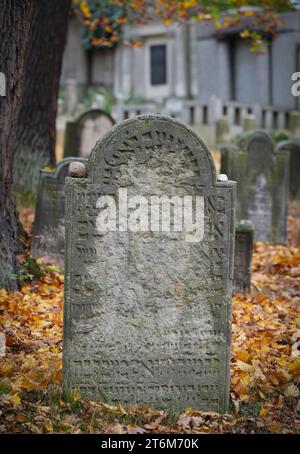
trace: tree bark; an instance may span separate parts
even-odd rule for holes
[[[4,74],[6,81],[6,97],[0,97],[0,285],[5,286],[10,289],[15,286],[10,276],[17,270],[17,255],[20,249],[19,242],[19,226],[13,189],[13,181],[14,137],[20,106],[26,56],[31,23],[34,5],[34,0],[0,0],[0,71]]]
[[[41,154],[41,161],[37,163],[38,168],[40,163],[45,164],[55,164],[55,153],[57,101],[63,54],[66,40],[68,22],[71,0],[37,0],[35,4],[30,38],[28,58],[26,63],[25,82],[23,89],[21,109],[19,116],[16,137],[16,148],[18,152],[23,150],[27,153],[33,151]]]

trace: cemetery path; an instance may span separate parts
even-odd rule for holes
[[[290,220],[290,247],[268,245],[261,243],[255,243],[253,262],[252,292],[248,295],[233,295],[233,323],[231,377],[231,413],[222,416],[216,413],[187,410],[183,415],[170,414],[149,408],[133,408],[113,407],[105,404],[82,400],[76,390],[64,401],[61,396],[62,316],[64,279],[55,266],[43,265],[44,273],[40,279],[25,282],[20,291],[9,293],[0,288],[0,333],[6,333],[6,352],[0,347],[0,414],[0,432],[47,433],[57,432],[78,433],[214,433],[225,432],[244,433],[255,432],[300,433],[300,394],[299,390],[300,376],[300,251],[298,239],[293,229],[298,223],[292,216]],[[30,211],[26,215],[30,224]]]

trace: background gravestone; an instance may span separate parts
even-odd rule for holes
[[[277,148],[280,152],[285,151],[290,152],[290,182],[289,191],[290,199],[300,199],[300,141],[293,140],[289,140],[279,143]]]
[[[75,388],[84,396],[114,404],[145,405],[168,409],[201,408],[207,410],[224,411],[228,408],[231,323],[231,303],[233,268],[235,182],[216,182],[214,163],[207,147],[192,130],[179,121],[159,116],[142,116],[118,123],[92,151],[88,163],[87,178],[66,178],[66,254],[63,373],[65,391]],[[95,223],[100,210],[96,208],[97,199],[103,195],[117,196],[119,188],[127,188],[129,197],[141,195],[148,199],[152,196],[204,196],[205,236],[200,243],[187,243],[182,232],[147,232],[117,231],[98,234]]]
[[[254,227],[251,221],[243,220],[236,226],[235,246],[234,269],[234,283],[233,287],[235,293],[249,293],[251,290],[251,273],[252,257],[253,247]]]
[[[115,123],[114,119],[105,111],[98,109],[92,109],[82,114],[76,121],[67,123],[66,127],[64,143],[64,157],[71,157],[78,156],[86,158],[88,157],[91,150],[95,145],[97,141],[101,139],[112,127]]]
[[[244,116],[242,122],[242,128],[244,133],[255,130],[256,128],[256,119],[255,115],[251,114],[248,114]]]
[[[35,219],[33,227],[32,244],[32,255],[37,258],[40,257],[47,257],[63,267],[64,257],[64,228],[65,206],[65,178],[68,172],[69,164],[74,161],[86,162],[86,159],[78,158],[66,158],[59,162],[54,172],[41,170],[38,188],[38,193],[35,212]]]
[[[230,140],[230,124],[228,116],[224,115],[216,122],[216,143],[219,144],[224,144],[229,142]]]
[[[294,112],[290,112],[289,119],[289,128],[291,135],[292,138],[295,139],[300,139],[300,112],[298,111],[292,111]]]
[[[287,222],[289,179],[289,153],[284,150],[275,150],[273,142],[269,136],[264,131],[255,131],[244,136],[237,146],[226,146],[221,148],[221,172],[226,174],[233,180],[237,182],[237,221],[247,219],[253,222],[255,230],[255,240],[273,243],[287,243]]]

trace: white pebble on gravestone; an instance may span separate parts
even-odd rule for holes
[[[218,175],[217,176],[217,181],[220,182],[228,181],[228,178],[226,174],[220,174]]]

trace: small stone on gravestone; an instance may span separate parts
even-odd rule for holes
[[[101,400],[110,404],[143,405],[179,410],[190,408],[225,412],[228,407],[229,391],[231,304],[233,269],[235,183],[228,181],[217,182],[212,157],[204,142],[188,127],[179,121],[159,116],[141,116],[134,119],[118,123],[92,150],[87,167],[87,178],[66,179],[66,250],[63,372],[64,390],[77,389],[83,397]]]
[[[271,138],[264,131],[255,131],[244,135],[238,145],[221,147],[221,171],[227,174],[229,178],[237,182],[237,221],[247,219],[253,222],[255,230],[255,240],[273,243],[287,243],[287,217],[289,182],[289,152],[276,150]]]
[[[277,147],[277,151],[286,151],[290,153],[290,178],[289,195],[291,200],[300,198],[300,141],[292,140],[288,140],[279,143]]]
[[[93,109],[83,113],[74,121],[66,123],[64,154],[65,157],[71,156],[74,157],[78,156],[86,158],[88,157],[91,150],[95,145],[97,141],[101,139],[112,127],[115,123],[114,119],[105,111],[98,109]]]
[[[86,173],[86,169],[84,163],[77,161],[73,161],[75,162],[71,162],[68,169],[68,176],[70,176],[76,178],[81,178],[85,177]]]
[[[69,165],[75,164],[73,161],[81,160],[81,162],[76,162],[76,168],[80,165],[84,166],[85,159],[81,158],[66,158],[59,162],[56,167],[55,171],[52,172],[41,170],[39,180],[35,213],[35,219],[33,227],[32,244],[32,254],[35,258],[44,257],[53,262],[63,267],[64,263],[64,239],[65,197],[64,189],[65,183],[65,178],[68,172]]]
[[[254,227],[252,221],[242,220],[236,227],[235,246],[234,271],[234,282],[233,287],[235,293],[247,293],[251,291],[251,275],[252,255],[253,247]]]
[[[217,181],[220,182],[228,181],[228,178],[226,174],[219,174],[217,177]]]

